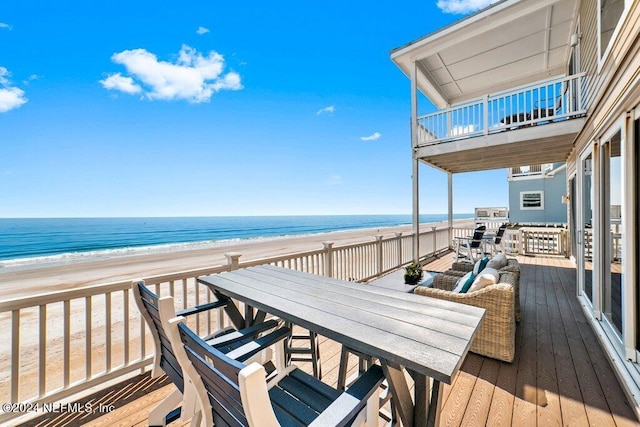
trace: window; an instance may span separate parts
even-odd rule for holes
[[[607,49],[613,37],[616,28],[622,16],[625,6],[625,0],[599,0],[599,9],[598,20],[600,41],[599,50],[601,59],[606,55]]]
[[[540,210],[544,209],[544,191],[527,191],[520,193],[520,206],[521,210]]]

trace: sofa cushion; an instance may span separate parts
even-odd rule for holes
[[[491,285],[498,283],[500,276],[498,271],[493,268],[487,267],[479,274],[475,277],[473,282],[471,286],[468,291],[470,293],[484,288]]]
[[[490,260],[489,257],[484,257],[476,262],[473,269],[473,273],[476,275],[483,271],[487,264]]]
[[[463,290],[465,286],[469,283],[469,286],[467,286],[467,290],[470,287],[473,281],[474,277],[473,271],[469,271],[463,276],[459,279],[457,281],[455,286],[452,290],[452,292],[457,293],[464,293]]]
[[[486,267],[494,268],[494,269],[498,270],[502,268],[507,266],[508,261],[506,256],[502,253],[498,253],[488,262]]]

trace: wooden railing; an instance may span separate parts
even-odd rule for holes
[[[72,396],[77,397],[91,388],[144,370],[151,364],[153,349],[152,339],[136,306],[130,288],[132,282],[127,280],[9,300],[0,301],[0,402],[11,404],[0,412],[0,424],[18,418],[35,416],[33,409],[46,402],[54,402]],[[329,241],[321,249],[262,259],[242,261],[239,253],[227,253],[227,264],[157,276],[140,278],[160,295],[173,295],[177,309],[209,302],[214,298],[207,288],[197,283],[196,277],[254,265],[267,264],[354,281],[365,281],[401,266],[411,261],[413,235],[398,233],[390,237],[377,236],[371,241],[335,246]],[[419,235],[422,257],[433,254],[450,248],[449,229],[432,227]],[[221,326],[225,321],[222,315],[206,313],[188,321],[199,334],[207,334]]]
[[[543,255],[566,256],[568,249],[568,230],[564,228],[523,228],[520,230],[521,238],[521,244],[525,255]]]
[[[586,113],[581,90],[586,73],[556,78],[535,84],[518,87],[508,91],[487,95],[481,98],[418,117],[416,129],[418,146],[422,146],[486,135],[527,126],[544,124],[582,116]]]

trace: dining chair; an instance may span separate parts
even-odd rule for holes
[[[264,345],[276,341],[276,375],[267,382],[264,367],[257,363],[246,364],[232,358],[233,353],[225,354],[202,340],[185,324],[184,318],[177,317],[169,321],[170,331],[174,339],[180,339],[183,344],[177,355],[185,369],[190,371],[190,377],[199,379],[195,385],[205,425],[245,426],[251,427],[304,426],[345,426],[349,425],[372,427],[378,425],[378,389],[384,378],[382,369],[375,364],[344,392],[335,389],[299,369],[294,365],[285,366],[285,341],[292,331],[286,327],[280,328],[260,340],[246,344],[247,347]]]
[[[191,418],[194,426],[198,424],[198,420],[194,416],[197,411],[197,403],[193,388],[189,379],[185,379],[183,371],[175,356],[175,348],[181,345],[179,340],[173,343],[167,331],[169,320],[177,316],[189,316],[213,310],[219,310],[231,302],[228,298],[190,308],[184,309],[176,312],[173,297],[169,296],[160,297],[149,289],[142,281],[134,281],[132,287],[135,301],[153,336],[155,348],[152,377],[158,377],[164,372],[177,388],[150,412],[148,422],[150,426],[164,426],[180,418],[185,421]],[[278,326],[278,320],[271,320],[251,327],[239,330],[224,329],[203,338],[208,344],[225,353],[231,352],[255,339],[261,334]],[[260,353],[253,359],[266,364],[266,369],[271,372],[275,369],[271,361],[272,355],[271,350],[265,347],[260,349]],[[236,352],[235,357],[241,360],[245,360],[249,357],[254,357],[253,353],[248,355]]]

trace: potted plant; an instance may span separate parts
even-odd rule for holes
[[[413,262],[405,267],[404,280],[406,284],[412,285],[417,283],[421,280],[423,276],[423,272],[422,267],[418,262]]]

